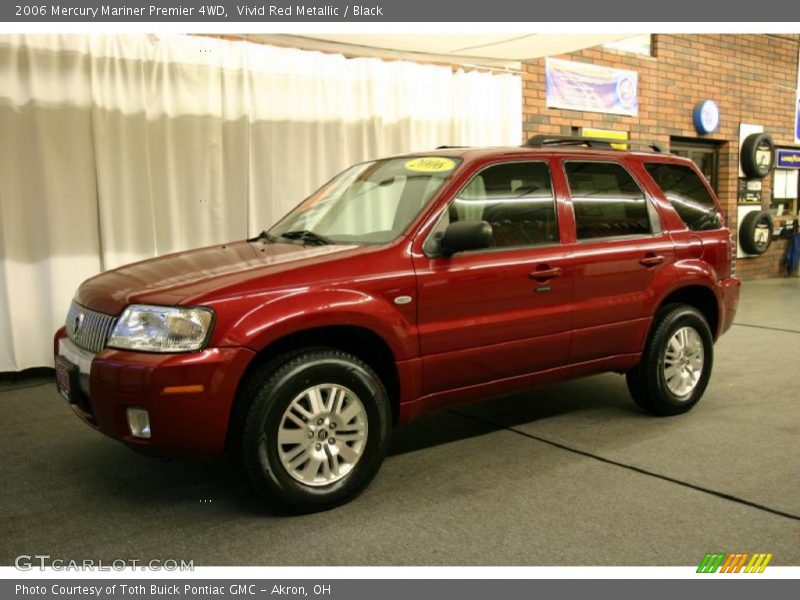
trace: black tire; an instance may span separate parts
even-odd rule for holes
[[[745,138],[741,148],[740,159],[742,170],[748,179],[761,179],[770,173],[774,165],[776,153],[774,143],[770,135],[765,133],[753,133]]]
[[[760,255],[766,252],[770,245],[772,240],[773,225],[770,213],[767,211],[761,211],[755,210],[747,213],[743,218],[739,231],[739,243],[741,248],[745,253],[753,255]]]
[[[245,425],[253,400],[257,395],[258,391],[265,383],[268,378],[279,368],[299,355],[310,350],[315,350],[321,348],[306,348],[286,352],[255,366],[255,370],[245,377],[237,393],[236,401],[230,415],[225,452],[231,458],[238,461],[242,455],[242,446]]]
[[[271,506],[283,512],[304,513],[326,510],[347,502],[360,493],[375,476],[387,452],[391,428],[391,409],[386,389],[376,373],[364,362],[352,355],[335,349],[317,348],[300,352],[273,370],[263,370],[254,374],[246,384],[241,401],[249,405],[238,442],[234,440],[234,447],[238,447],[242,464],[256,492]],[[349,389],[359,398],[366,414],[367,437],[360,457],[344,477],[328,485],[308,486],[294,478],[281,463],[277,435],[286,410],[295,398],[310,387],[323,384],[335,384]]]
[[[702,313],[692,306],[681,304],[670,304],[660,309],[655,318],[642,357],[641,363],[626,375],[627,384],[634,401],[647,412],[659,416],[670,416],[687,412],[700,400],[708,384],[713,366],[713,337],[709,327]],[[704,359],[700,375],[692,390],[683,396],[673,393],[667,383],[664,366],[667,345],[678,330],[688,326],[696,331],[702,343]]]

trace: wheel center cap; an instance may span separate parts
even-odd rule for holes
[[[327,430],[323,429],[322,429],[318,432],[317,436],[319,440],[323,441],[327,439],[328,435],[328,434]]]

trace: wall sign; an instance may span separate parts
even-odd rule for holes
[[[795,104],[795,111],[794,140],[795,144],[800,144],[800,54],[798,57],[797,82]]]
[[[777,149],[776,168],[789,169],[800,169],[800,150]]]
[[[754,179],[760,179],[766,176],[773,168],[775,161],[775,145],[770,135],[765,133],[751,133],[744,141],[741,148],[740,161],[742,170],[747,178]]]
[[[795,131],[795,143],[800,144],[800,92],[799,90],[796,106],[796,111],[795,109],[796,114]]]
[[[548,108],[557,108],[633,116],[638,116],[638,72],[617,69],[591,64],[547,58],[545,63],[546,77],[546,104]]]
[[[762,194],[761,189],[750,189],[749,181],[745,179],[739,179],[738,190],[738,202],[740,205],[747,204],[761,204],[762,200]]]
[[[720,121],[720,113],[716,102],[710,99],[706,99],[697,103],[693,110],[693,121],[696,131],[701,134],[710,134],[718,129]]]
[[[762,181],[760,180],[746,180],[746,190],[754,192],[761,192],[763,188]]]

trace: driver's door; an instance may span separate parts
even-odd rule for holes
[[[568,358],[572,315],[573,268],[561,245],[557,215],[557,204],[547,160],[506,162],[491,165],[478,172],[450,204],[432,235],[442,231],[453,220],[485,220],[493,227],[494,248],[458,253],[450,257],[415,256],[419,301],[418,320],[425,395],[501,380],[508,384],[503,388],[525,387],[530,373],[563,365]]]

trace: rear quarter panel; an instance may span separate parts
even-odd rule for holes
[[[725,213],[713,189],[702,173],[691,160],[669,155],[661,156],[637,155],[629,158],[629,164],[652,198],[661,218],[665,231],[669,231],[674,243],[677,258],[697,259],[707,262],[713,269],[719,281],[729,276],[731,256],[731,236]],[[691,168],[702,181],[715,203],[724,224],[720,229],[705,231],[693,231],[689,229],[674,209],[662,190],[649,174],[645,166],[649,162],[675,164]]]

